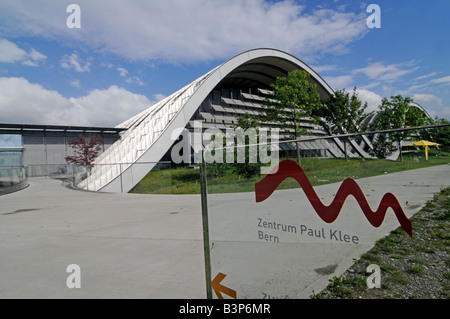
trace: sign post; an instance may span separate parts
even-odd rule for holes
[[[200,175],[201,197],[202,216],[203,228],[203,238],[204,250],[205,266],[206,288],[206,295],[207,299],[212,299],[211,274],[210,248],[209,239],[209,227],[208,218],[207,195],[207,182],[206,161],[204,160],[203,149],[201,152]]]

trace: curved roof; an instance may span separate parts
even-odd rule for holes
[[[276,78],[285,76],[290,72],[297,69],[302,69],[311,74],[311,81],[317,84],[317,87],[322,99],[325,101],[329,96],[333,94],[333,90],[329,86],[314,70],[302,61],[295,57],[287,53],[272,49],[258,49],[245,52],[229,60],[222,65],[224,68],[228,64],[232,64],[238,60],[242,63],[229,72],[221,81],[219,85],[230,86],[240,85],[245,87],[256,88],[270,88],[270,85],[275,82]]]
[[[414,102],[409,103],[413,106],[417,108],[423,112],[429,119],[433,119],[432,118],[428,112],[427,112],[425,108],[416,102],[412,101]]]
[[[171,147],[174,141],[172,133],[175,129],[184,128],[207,96],[215,87],[226,86],[269,88],[276,78],[296,69],[303,69],[311,75],[310,81],[317,84],[317,88],[322,100],[326,101],[334,92],[331,88],[313,69],[303,62],[290,54],[275,49],[254,49],[237,55],[175,93],[119,125],[118,127],[129,129],[123,133],[122,138],[105,151],[96,161],[96,165],[91,175],[78,186],[91,190],[97,190],[119,192],[128,192],[149,172]]]
[[[369,131],[371,128],[373,131],[373,126],[377,119],[382,113],[382,112],[378,111],[380,112],[373,113],[369,115],[365,121],[365,125]],[[416,102],[413,101],[409,103],[412,106],[423,112],[423,113],[428,119],[432,120],[432,118],[425,108]]]

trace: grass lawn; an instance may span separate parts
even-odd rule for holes
[[[311,297],[317,299],[382,299],[386,298],[445,299],[450,298],[450,259],[448,253],[450,253],[450,188],[444,188],[416,214],[411,219],[413,230],[413,237],[409,237],[401,228],[394,230],[387,236],[377,241],[374,247],[363,255],[354,265],[341,276],[333,278],[327,288],[320,293]],[[368,289],[366,282],[369,275],[366,270],[369,264],[377,264],[381,269],[381,289]]]
[[[354,179],[419,168],[450,163],[450,152],[442,152],[441,156],[435,156],[438,152],[434,149],[429,151],[429,161],[425,160],[424,150],[415,152],[405,153],[403,162],[377,159],[338,159],[302,158],[302,167],[313,186],[326,184],[343,181],[347,176]],[[130,191],[133,193],[156,194],[200,194],[200,174],[199,169],[185,168],[176,168],[178,169],[162,170],[151,172],[137,185]],[[245,180],[233,172],[230,171],[222,176],[208,176],[208,193],[254,192],[254,183],[261,180],[262,176],[258,176],[254,178]],[[291,178],[284,181],[279,188],[294,188],[299,187],[298,183]]]

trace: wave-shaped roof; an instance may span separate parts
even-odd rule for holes
[[[90,190],[116,192],[128,192],[157,164],[170,148],[174,142],[171,135],[174,129],[185,127],[208,95],[216,86],[237,86],[253,88],[269,88],[276,78],[296,69],[303,69],[311,75],[310,80],[316,84],[322,101],[326,101],[334,92],[329,85],[311,68],[303,62],[290,54],[274,49],[255,49],[240,54],[222,64],[173,94],[117,126],[127,129],[117,141],[96,159],[94,168],[88,177],[77,186]]]

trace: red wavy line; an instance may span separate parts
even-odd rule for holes
[[[372,211],[360,187],[353,179],[349,178],[345,179],[339,188],[334,199],[329,206],[325,206],[321,201],[314,190],[309,180],[300,166],[295,162],[291,160],[284,160],[269,174],[259,182],[255,183],[256,202],[261,202],[268,198],[277,188],[281,182],[287,178],[292,177],[299,183],[316,212],[322,220],[328,223],[334,222],[340,213],[342,207],[347,197],[351,194],[356,199],[364,214],[373,227],[379,227],[384,219],[388,208],[392,208],[400,224],[407,234],[412,235],[412,226],[411,222],[404,213],[398,201],[394,195],[390,193],[386,193],[383,197],[377,210]]]

